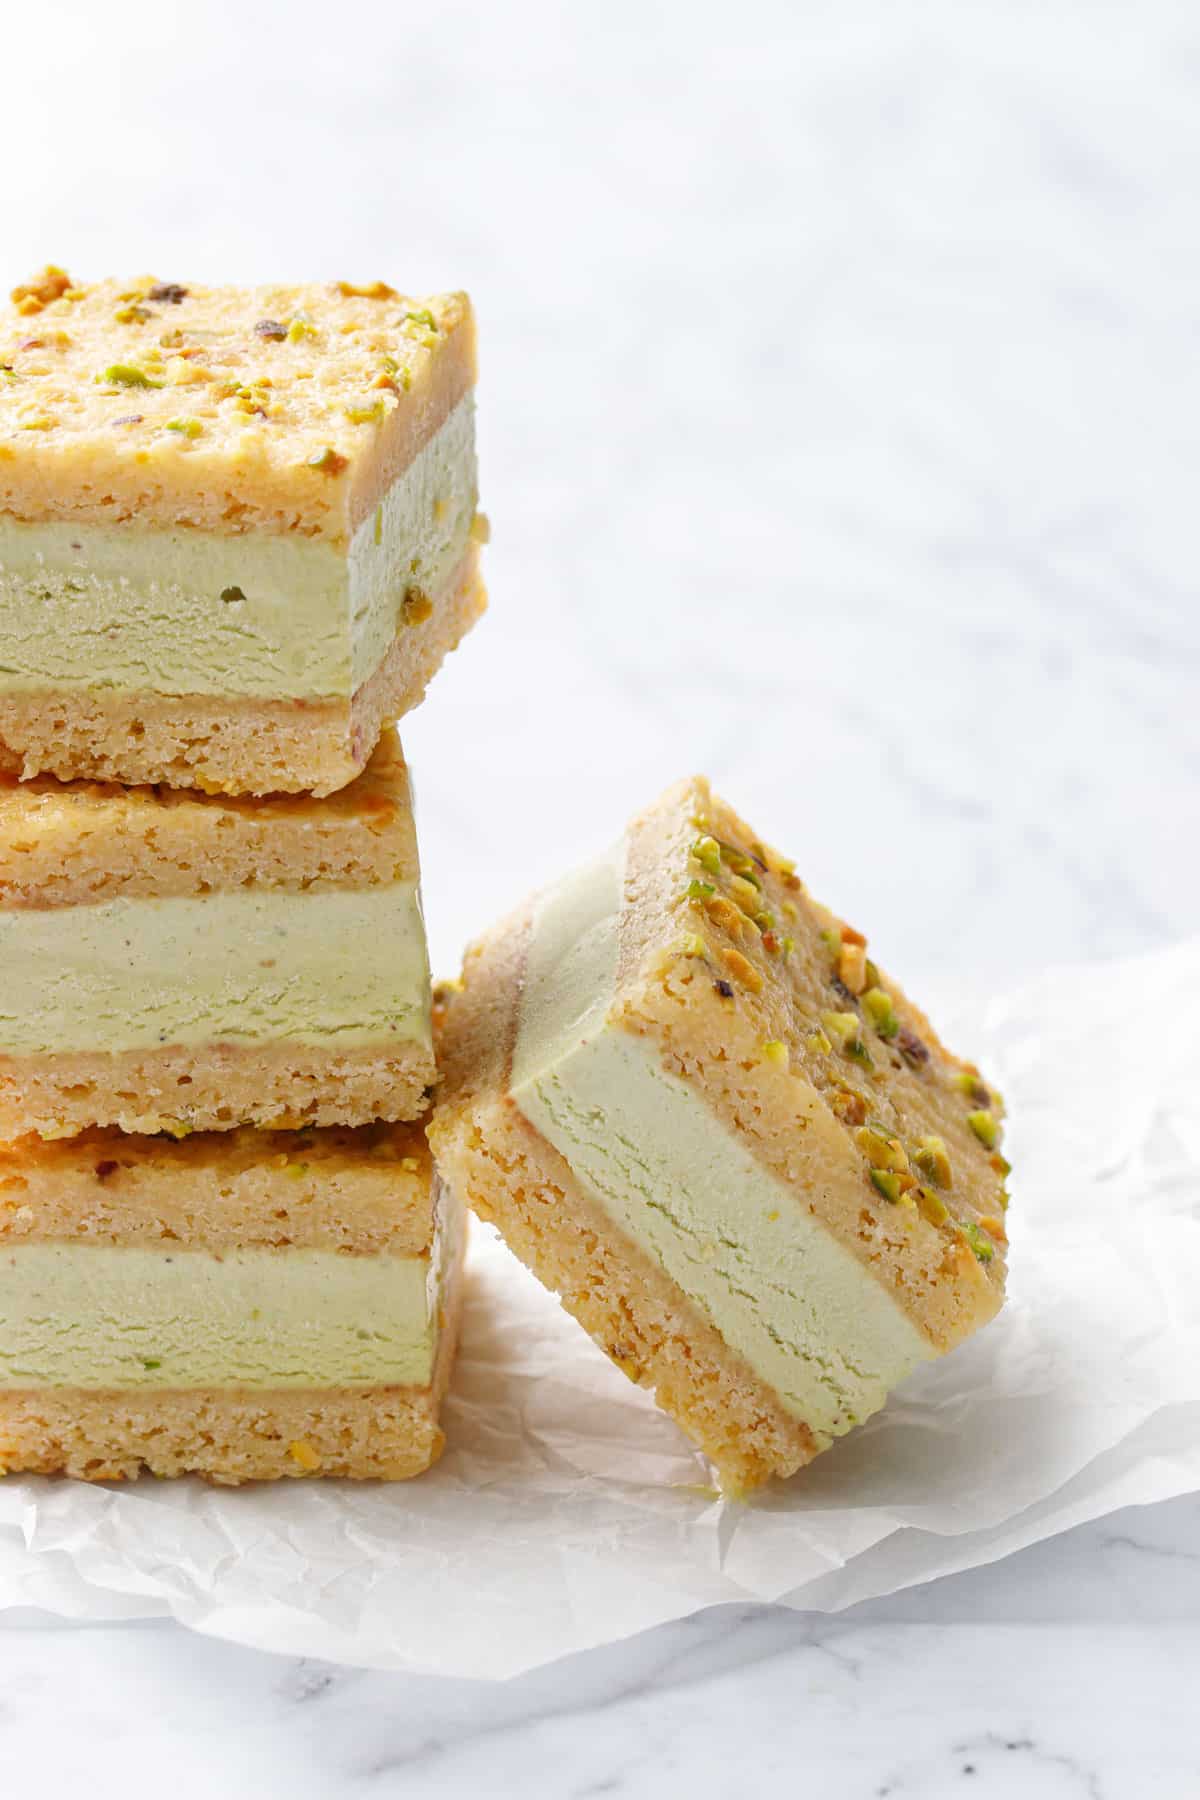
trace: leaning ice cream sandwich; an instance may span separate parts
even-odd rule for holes
[[[944,1049],[926,1018],[868,955],[865,939],[813,899],[793,870],[697,778],[673,789],[631,825],[616,847],[521,908],[468,951],[462,977],[434,1002],[443,1078],[429,1135],[443,1179],[488,1220],[630,1378],[646,1386],[703,1449],[733,1491],[792,1472],[883,1405],[890,1390],[918,1365],[949,1350],[997,1313],[1004,1297],[1006,1164],[998,1149],[1000,1102],[975,1069]]]

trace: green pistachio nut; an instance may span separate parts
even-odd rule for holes
[[[691,854],[709,874],[715,875],[719,874],[721,865],[721,850],[716,840],[709,835],[699,837],[691,848]]]
[[[989,1151],[994,1149],[998,1139],[998,1124],[993,1114],[988,1110],[978,1110],[967,1114],[967,1124],[978,1139]]]
[[[942,1198],[930,1188],[922,1184],[917,1187],[915,1197],[918,1210],[929,1223],[939,1227],[949,1219],[949,1210]]]
[[[890,995],[879,986],[871,986],[862,996],[862,1005],[876,1032],[882,1039],[889,1040],[898,1034],[900,1026]]]
[[[900,1174],[890,1170],[873,1167],[869,1171],[871,1182],[878,1192],[891,1203],[897,1204],[901,1201],[902,1193]]]
[[[866,1125],[855,1131],[855,1141],[873,1167],[904,1173],[908,1172],[909,1162],[906,1152],[898,1139],[871,1125]]]
[[[131,364],[114,363],[105,370],[101,379],[106,383],[129,388],[158,389],[166,385],[162,381],[153,379],[143,370]]]
[[[925,1177],[937,1187],[948,1188],[952,1185],[952,1171],[949,1157],[944,1140],[938,1136],[931,1135],[921,1138],[914,1156],[914,1161]]]
[[[986,1264],[994,1258],[995,1248],[991,1238],[975,1222],[959,1220],[957,1224],[964,1238],[979,1261]]]

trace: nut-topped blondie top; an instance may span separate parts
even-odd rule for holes
[[[420,1127],[375,1125],[358,1131],[284,1132],[243,1131],[172,1141],[96,1130],[55,1145],[27,1139],[0,1147],[0,1471],[66,1472],[86,1480],[197,1472],[222,1482],[318,1474],[397,1480],[423,1471],[442,1448],[438,1414],[452,1359],[459,1311],[464,1222],[454,1201],[436,1182]]]
[[[429,1135],[440,1167],[633,1379],[643,1382],[699,1442],[731,1488],[794,1470],[883,1404],[889,1390],[919,1363],[949,1349],[994,1314],[1002,1302],[1006,1236],[1000,1101],[976,1070],[945,1051],[926,1018],[871,958],[864,938],[814,900],[794,871],[698,779],[680,785],[634,823],[615,849],[526,906],[468,952],[461,985],[447,989],[439,1008],[442,1082]]]
[[[384,720],[409,710],[485,605],[477,562],[487,523],[478,512],[474,437],[475,323],[465,295],[406,298],[384,283],[233,289],[154,279],[80,285],[55,268],[18,287],[0,327],[0,764],[22,773],[154,781],[233,792],[334,791],[362,768]]]
[[[475,334],[470,302],[464,293],[409,298],[382,281],[236,288],[144,277],[83,283],[50,266],[14,289],[6,318],[0,314],[0,509],[21,520],[180,526],[232,535],[265,532],[347,542],[397,476],[475,383]]]
[[[240,1124],[353,1124],[417,1116],[435,1077],[430,1024],[430,991],[408,773],[395,732],[389,730],[359,780],[324,801],[286,795],[258,801],[79,782],[0,783],[0,1139],[31,1131],[53,1136],[110,1123],[134,1131],[227,1129]]]

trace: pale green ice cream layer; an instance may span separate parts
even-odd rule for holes
[[[436,592],[466,552],[477,501],[473,397],[466,396],[414,459],[345,547],[288,533],[221,534],[200,530],[26,522],[0,515],[0,694],[49,688],[141,693],[276,698],[348,698],[375,672],[397,631],[399,609],[409,583]]]
[[[413,882],[364,889],[295,892],[241,890],[198,897],[123,899],[87,906],[0,912],[0,1054],[27,1055],[95,1051],[118,1053],[166,1045],[293,1042],[335,1048],[403,1040],[431,1043],[429,972],[419,890]]]
[[[0,1252],[0,1390],[46,1386],[100,1389],[293,1388],[429,1384],[436,1346],[437,1292],[435,1273],[426,1257],[346,1256],[331,1251],[243,1249],[217,1255],[191,1250],[173,1252],[68,1243],[30,1244]]]
[[[580,1185],[618,1228],[674,1281],[731,1347],[823,1444],[881,1408],[889,1390],[934,1350],[881,1285],[709,1109],[699,1089],[664,1069],[652,1044],[607,1021],[615,990],[625,862],[625,843],[545,896],[534,912],[512,1074],[511,1095],[526,1118],[562,1154]]]

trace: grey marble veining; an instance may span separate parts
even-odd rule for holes
[[[573,857],[595,848],[662,784],[703,766],[912,982],[1005,984],[1051,962],[1124,955],[1200,929],[1200,635],[1193,492],[1200,455],[1199,15],[1180,0],[1032,8],[765,3],[401,5],[95,5],[59,0],[5,21],[5,259],[14,278],[49,256],[85,273],[152,267],[163,277],[387,276],[413,286],[469,285],[482,315],[481,429],[493,611],[404,731],[417,776],[431,939],[441,969],[483,920]],[[392,1678],[261,1657],[160,1626],[0,1630],[0,1768],[12,1792],[211,1796],[730,1794],[767,1780],[847,1800],[1193,1800],[1199,1792],[1200,1512],[1186,1500],[1092,1525],[1013,1559],[832,1618],[727,1610],[495,1687]]]
[[[0,1635],[0,1740],[7,1772],[35,1774],[52,1738],[62,1791],[83,1780],[100,1800],[122,1793],[252,1796],[543,1794],[653,1800],[665,1793],[729,1794],[752,1780],[804,1780],[806,1791],[833,1796],[941,1796],[1192,1800],[1200,1767],[1192,1697],[1200,1662],[1200,1510],[1191,1498],[1100,1522],[985,1569],[832,1617],[750,1608],[724,1608],[501,1685],[405,1678],[259,1655],[155,1625],[65,1630],[35,1622]]]

